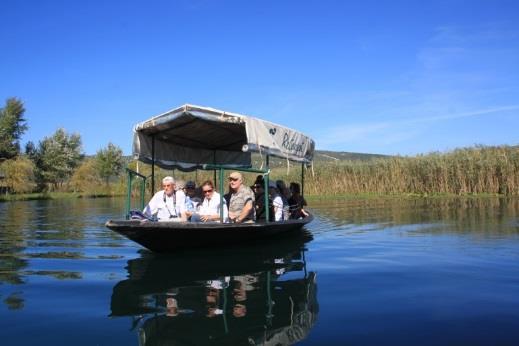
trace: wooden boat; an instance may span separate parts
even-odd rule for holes
[[[311,138],[297,131],[253,117],[192,105],[184,105],[138,124],[134,126],[133,154],[134,158],[152,165],[151,188],[154,193],[154,169],[155,165],[165,169],[178,169],[183,171],[204,170],[213,170],[215,179],[219,181],[219,191],[224,191],[224,171],[234,170],[263,174],[265,192],[269,189],[269,157],[274,156],[301,163],[301,194],[304,195],[304,169],[312,162],[315,144]],[[263,222],[238,224],[222,223],[156,222],[145,220],[129,220],[132,185],[133,178],[141,178],[141,211],[144,206],[144,189],[147,177],[128,169],[127,215],[125,220],[110,220],[105,224],[108,228],[155,252],[167,252],[200,247],[209,247],[256,241],[267,238],[278,237],[284,234],[299,230],[314,219],[312,215],[301,219],[273,222]],[[251,152],[256,152],[265,156],[265,168],[252,168]],[[268,194],[265,194],[265,205],[268,205]],[[266,220],[270,218],[266,209]]]
[[[243,243],[249,243],[286,235],[300,230],[302,226],[312,221],[314,217],[310,214],[307,218],[278,222],[242,224],[228,223],[202,223],[180,222],[156,222],[133,220],[108,221],[105,226],[154,252],[170,252],[183,249],[201,248]]]

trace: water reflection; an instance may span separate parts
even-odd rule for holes
[[[412,231],[431,233],[455,232],[460,233],[499,234],[507,234],[516,233],[519,217],[519,199],[515,198],[484,197],[478,198],[465,197],[437,198],[398,198],[350,199],[320,202],[316,201],[312,206],[319,218],[321,231],[338,230],[349,232],[363,232],[373,230],[384,230],[395,226],[420,225],[419,229],[413,229]]]
[[[280,243],[215,251],[194,252],[171,256],[144,253],[140,258],[128,261],[128,279],[121,281],[114,286],[111,302],[111,316],[131,316],[131,328],[138,332],[141,345],[184,344],[265,344],[292,344],[305,338],[317,319],[318,307],[316,296],[316,274],[306,270],[305,252],[304,244],[312,239],[307,233],[295,238],[291,237]]]
[[[9,310],[20,310],[26,306],[25,289],[31,278],[37,277],[61,280],[75,280],[84,278],[82,271],[64,269],[70,267],[70,260],[74,261],[95,258],[107,258],[112,259],[121,257],[112,254],[94,255],[90,253],[97,247],[120,247],[120,237],[111,232],[105,230],[103,226],[104,221],[119,210],[113,206],[120,204],[114,199],[75,199],[73,200],[56,200],[14,201],[0,204],[0,297]]]

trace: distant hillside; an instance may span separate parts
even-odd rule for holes
[[[345,161],[343,160],[355,161],[359,160],[362,161],[366,161],[379,158],[387,158],[391,156],[376,154],[355,153],[349,152],[342,152],[330,151],[316,150],[314,154],[314,162],[339,161],[337,160]]]
[[[314,164],[327,163],[336,163],[342,161],[367,161],[379,158],[388,158],[391,156],[376,154],[355,153],[347,152],[342,152],[330,151],[316,150],[314,154]],[[273,157],[271,157],[269,161],[270,166],[273,167],[286,166],[286,160],[281,159]],[[254,166],[261,166],[261,160],[257,154],[253,154],[252,159]]]

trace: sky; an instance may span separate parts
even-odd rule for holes
[[[28,141],[37,143],[60,128],[81,135],[84,153],[90,155],[112,143],[122,148],[125,154],[131,154],[132,130],[134,124],[187,103],[258,117],[302,131],[316,140],[316,149],[394,155],[413,155],[479,145],[519,145],[519,1],[436,0],[418,1],[385,0],[341,1],[266,0],[228,1],[223,0],[109,1],[0,0],[0,108],[8,97],[17,97],[25,103],[28,129],[22,138],[22,146]]]

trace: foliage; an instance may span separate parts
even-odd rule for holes
[[[111,143],[109,143],[106,148],[98,151],[95,157],[96,166],[99,176],[104,180],[106,185],[108,186],[110,178],[114,176],[119,176],[123,166],[123,154],[122,149],[115,145]]]
[[[18,193],[27,193],[32,192],[35,186],[34,179],[34,165],[32,161],[26,157],[17,157],[17,158],[4,161],[0,166],[0,168],[3,172],[5,176],[3,183],[11,192]]]
[[[60,128],[50,137],[45,137],[43,141],[40,141],[36,155],[35,153],[36,164],[41,172],[43,180],[46,184],[52,184],[55,189],[63,184],[72,174],[75,168],[79,165],[82,158],[81,149],[81,139],[79,134],[74,134],[68,135],[64,129]]]
[[[98,191],[101,184],[101,178],[98,173],[96,165],[96,161],[93,159],[85,159],[82,163],[75,171],[70,180],[70,186],[73,188],[74,192],[85,192],[94,193]]]
[[[19,142],[20,138],[28,128],[26,121],[23,116],[24,116],[25,109],[22,101],[16,98],[10,98],[6,100],[6,106],[0,110],[0,158],[8,159],[13,158],[19,154],[20,148]]]

